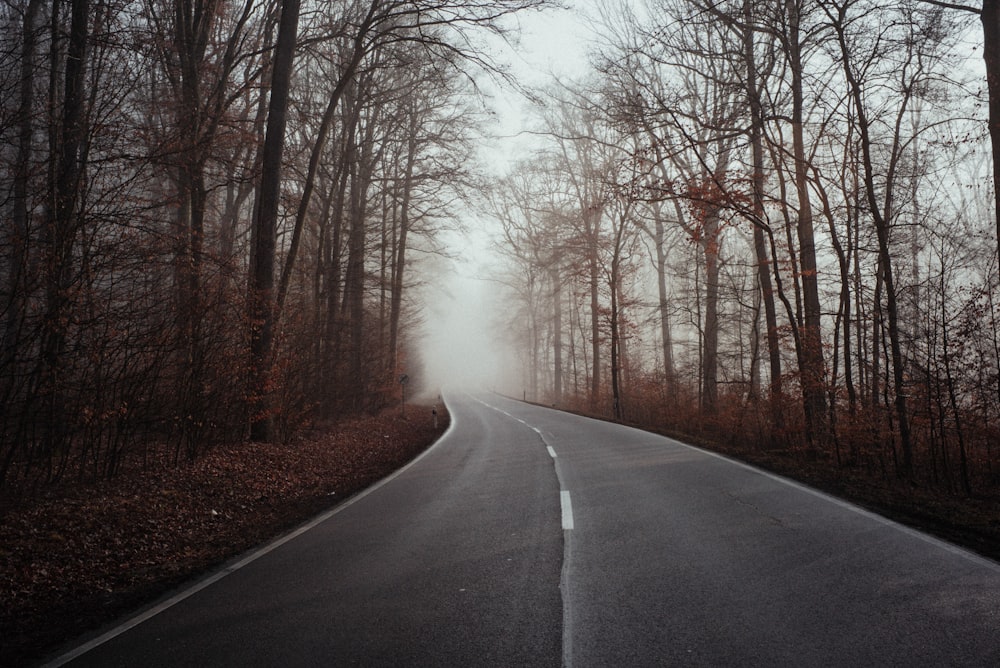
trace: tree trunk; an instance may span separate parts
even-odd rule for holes
[[[351,180],[348,209],[349,217],[349,228],[347,238],[347,262],[345,272],[342,312],[348,325],[348,377],[345,384],[350,396],[348,400],[353,411],[360,409],[365,385],[363,375],[364,311],[364,250],[365,236],[364,221],[362,217],[363,204],[362,199],[361,168],[356,164],[351,166]]]
[[[665,245],[665,232],[661,209],[662,204],[658,202],[653,204],[654,220],[654,236],[653,241],[656,252],[656,262],[657,284],[659,304],[659,321],[663,364],[665,381],[668,392],[673,392],[675,379],[672,339],[666,276],[667,256]]]
[[[949,398],[949,402],[953,415],[959,450],[959,459],[960,473],[963,491],[967,496],[971,496],[972,492],[970,480],[967,447],[963,428],[962,413],[957,397],[951,361],[950,344],[948,335],[949,323],[946,305],[946,274],[942,257],[942,262],[940,282],[940,292],[943,359]]]
[[[844,70],[855,110],[862,149],[863,181],[866,198],[875,226],[886,301],[886,309],[895,398],[894,403],[898,424],[902,457],[900,473],[909,477],[913,468],[913,453],[908,415],[904,368],[898,321],[897,295],[894,280],[889,236],[890,232],[889,223],[878,203],[869,124],[861,84],[857,79],[849,60],[850,50],[844,33],[841,15],[837,24],[837,29]]]
[[[27,259],[26,255],[30,225],[29,218],[29,187],[31,172],[34,96],[35,57],[37,40],[35,24],[42,0],[29,0],[23,17],[18,111],[15,120],[18,127],[17,155],[15,159],[12,189],[12,218],[13,228],[5,242],[9,248],[7,281],[8,298],[3,310],[5,317],[3,339],[0,343],[0,369],[11,362],[16,354],[23,311],[25,285],[22,281],[27,268]]]
[[[391,297],[390,298],[390,318],[389,353],[394,372],[398,354],[399,326],[401,316],[408,234],[410,225],[410,205],[413,183],[413,172],[416,159],[417,147],[418,112],[414,109],[410,109],[411,114],[407,148],[407,155],[403,178],[403,194],[400,205],[400,225],[395,256],[393,260]]]
[[[744,59],[747,69],[747,93],[751,117],[750,132],[753,166],[752,180],[753,214],[754,219],[753,242],[757,265],[757,277],[765,312],[766,337],[768,349],[770,378],[769,385],[769,400],[772,424],[772,435],[783,433],[784,425],[781,355],[778,336],[776,309],[769,256],[763,228],[765,224],[764,195],[765,186],[763,132],[764,121],[756,66],[753,2],[749,0],[744,0],[743,10],[744,16],[743,38],[744,42]]]
[[[1000,253],[1000,0],[982,0],[982,8],[980,16],[983,27],[984,43],[984,59],[985,63],[988,95],[988,125],[991,142],[993,160],[994,212],[996,227],[998,253]]]
[[[45,271],[46,291],[41,358],[42,366],[41,383],[45,406],[45,454],[49,457],[65,436],[65,380],[62,376],[71,298],[70,294],[73,278],[73,251],[79,226],[77,215],[80,180],[83,169],[81,162],[81,150],[85,139],[84,98],[89,19],[89,0],[73,0],[71,6],[71,21],[68,47],[66,55],[62,121],[58,138],[60,148],[53,185],[53,209],[46,227],[45,242],[47,253]]]
[[[344,119],[341,134],[341,158],[338,162],[339,172],[337,176],[330,235],[329,252],[326,270],[327,298],[324,343],[323,371],[325,380],[323,398],[327,417],[332,417],[343,405],[342,361],[344,324],[345,320],[342,305],[345,290],[344,265],[343,259],[345,230],[354,168],[358,160],[358,150],[356,135],[361,113],[361,103],[355,93],[356,85],[352,82],[345,91],[345,110],[350,114]]]
[[[584,212],[585,229],[588,243],[588,261],[590,296],[591,326],[592,368],[590,395],[591,408],[596,410],[599,406],[601,381],[600,354],[599,278],[599,260],[598,256],[599,240],[599,228],[601,212],[599,208],[595,208]]]
[[[805,155],[803,127],[804,104],[803,99],[803,67],[800,36],[801,7],[798,0],[787,0],[789,26],[789,63],[791,74],[793,150],[795,165],[795,181],[798,210],[797,230],[804,315],[804,324],[801,334],[801,380],[808,442],[815,447],[825,441],[825,429],[824,360],[821,335],[821,316],[812,211],[808,181],[808,165]]]
[[[628,213],[623,212],[618,222],[618,228],[615,232],[609,287],[611,303],[610,324],[610,330],[611,346],[610,353],[613,411],[613,418],[621,422],[624,418],[624,411],[621,394],[621,352],[620,311],[621,305],[618,297],[621,278],[622,242]]]
[[[562,331],[562,312],[561,281],[558,264],[554,262],[550,269],[550,279],[552,284],[553,332],[553,395],[552,399],[557,405],[561,403],[563,392],[563,354]]]
[[[368,386],[364,363],[366,349],[365,342],[366,319],[364,309],[367,205],[373,167],[373,143],[374,121],[370,121],[362,139],[357,164],[352,167],[352,180],[349,205],[350,227],[347,243],[348,258],[345,276],[344,304],[349,326],[349,374],[346,385],[351,396],[350,401],[354,410],[362,409]]]
[[[719,324],[718,320],[720,231],[718,225],[718,214],[711,210],[704,221],[704,240],[702,247],[705,264],[705,308],[703,328],[702,391],[702,410],[706,416],[715,416],[718,411],[718,342]]]
[[[267,126],[263,150],[257,215],[254,222],[255,242],[253,253],[253,269],[250,279],[251,330],[250,353],[251,380],[248,394],[251,425],[251,440],[268,442],[274,439],[272,418],[268,395],[272,356],[274,315],[273,298],[277,219],[280,196],[281,162],[285,136],[286,115],[297,35],[300,0],[283,0],[272,75]]]
[[[341,319],[340,315],[341,285],[344,214],[350,175],[348,165],[343,163],[337,183],[334,199],[333,212],[325,273],[326,295],[326,319],[323,336],[324,340],[322,367],[324,382],[323,400],[326,418],[332,417],[339,402],[338,364],[341,346]],[[348,148],[344,156],[349,156],[352,149]]]

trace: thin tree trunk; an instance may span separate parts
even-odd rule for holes
[[[349,366],[348,388],[354,410],[361,410],[368,385],[364,367],[366,323],[364,304],[366,244],[366,226],[368,195],[375,160],[373,136],[376,121],[369,118],[361,144],[357,164],[352,170],[352,184],[350,194],[350,229],[347,242],[348,260],[346,269],[344,295],[346,312],[349,324],[350,348],[348,352]]]
[[[42,0],[29,0],[23,19],[22,30],[21,61],[18,109],[16,119],[18,130],[17,154],[14,165],[12,214],[13,230],[9,232],[7,243],[9,250],[8,261],[8,299],[3,310],[5,317],[3,340],[0,352],[0,367],[4,367],[12,361],[16,353],[23,310],[25,287],[22,280],[27,269],[27,255],[29,228],[29,186],[31,171],[34,95],[35,57],[37,40],[35,24]]]
[[[703,388],[702,399],[702,410],[708,416],[715,416],[718,411],[718,340],[719,328],[718,313],[720,258],[720,232],[718,226],[718,214],[713,210],[707,216],[704,225],[704,241],[702,248],[705,264],[705,305],[703,331],[702,383]]]
[[[562,314],[561,279],[558,264],[554,263],[550,270],[550,278],[552,285],[553,331],[553,395],[552,399],[557,405],[562,403],[563,385],[563,353],[562,330]]]
[[[408,136],[406,162],[403,179],[403,194],[400,206],[400,226],[395,256],[393,260],[393,278],[390,303],[390,318],[389,351],[394,370],[398,355],[399,325],[401,317],[408,235],[410,224],[410,207],[414,166],[416,161],[417,141],[416,135],[418,122],[416,109],[410,109],[411,119]]]
[[[341,351],[341,314],[340,310],[343,236],[344,216],[350,173],[348,166],[343,165],[336,190],[328,253],[329,257],[326,266],[326,321],[324,331],[324,353],[322,365],[325,380],[323,396],[326,416],[331,418],[339,401],[338,357]],[[350,156],[353,149],[348,148],[344,156]]]
[[[768,347],[769,371],[769,403],[771,411],[772,436],[784,432],[784,424],[781,358],[770,263],[763,227],[765,223],[764,196],[765,184],[763,134],[763,115],[756,64],[753,2],[749,0],[744,0],[743,15],[744,62],[747,68],[747,91],[751,117],[750,132],[753,166],[752,184],[753,196],[753,242],[757,264],[757,276],[765,313],[766,338]]]
[[[53,186],[54,206],[46,231],[46,298],[41,360],[42,364],[41,380],[45,405],[46,428],[44,445],[47,464],[51,464],[50,457],[65,436],[65,380],[62,376],[67,334],[67,311],[71,302],[70,294],[73,278],[73,251],[79,226],[77,215],[80,179],[83,169],[80,159],[85,138],[84,115],[84,88],[86,75],[89,11],[89,0],[73,0],[71,6],[71,23],[66,59],[62,119],[59,135],[60,148]]]
[[[836,406],[835,394],[840,348],[839,336],[843,333],[845,384],[848,395],[849,411],[852,416],[856,413],[856,394],[851,366],[850,327],[851,310],[850,289],[850,259],[840,240],[832,207],[825,191],[821,191],[823,211],[827,221],[833,247],[837,258],[841,281],[840,301],[838,306],[837,321],[834,327],[834,354],[830,384],[829,423],[832,436],[837,451],[838,465],[840,464],[840,445],[837,433]]]
[[[596,410],[599,406],[601,381],[600,356],[599,286],[599,280],[598,244],[600,211],[591,211],[584,212],[586,231],[588,239],[588,264],[590,288],[592,367],[590,398],[591,408]]]
[[[804,108],[803,93],[803,65],[800,40],[801,0],[787,0],[789,26],[788,48],[791,73],[793,151],[795,164],[795,181],[798,210],[797,230],[804,317],[801,339],[801,380],[806,421],[807,439],[811,445],[817,446],[826,440],[824,436],[825,425],[824,364],[821,334],[821,316],[812,211],[808,182],[808,166],[805,156],[803,125]]]
[[[841,14],[838,18],[837,29],[845,74],[855,108],[862,149],[864,190],[876,230],[881,267],[886,297],[886,306],[895,398],[894,403],[899,426],[900,442],[902,452],[901,473],[909,477],[913,468],[913,455],[906,396],[904,367],[898,322],[898,305],[893,273],[889,234],[889,222],[884,215],[877,199],[869,124],[860,82],[856,78],[849,60],[850,50],[844,33]]]
[[[996,230],[997,250],[1000,255],[1000,0],[982,0],[981,21],[983,26],[984,48],[983,56],[985,61],[988,96],[988,126],[991,143],[993,160],[994,212]]]
[[[969,472],[967,447],[962,422],[961,413],[956,394],[955,385],[952,369],[948,335],[949,323],[945,300],[946,288],[946,274],[942,257],[940,288],[943,358],[950,405],[953,416],[959,448],[959,455],[960,473],[963,491],[969,497],[972,493]]]
[[[349,347],[347,357],[349,363],[347,383],[351,408],[358,411],[361,407],[363,391],[366,385],[363,377],[364,341],[364,277],[365,229],[363,217],[362,169],[358,164],[351,167],[352,173],[348,208],[350,225],[347,237],[347,262],[345,271],[343,312],[348,324]]]
[[[674,389],[675,373],[666,275],[667,255],[664,238],[665,232],[660,203],[653,203],[655,232],[653,240],[656,252],[657,285],[659,302],[659,319],[664,375],[667,388],[671,393]]]
[[[620,421],[624,419],[621,392],[621,349],[619,285],[621,280],[622,242],[626,221],[627,213],[623,211],[619,220],[615,234],[609,286],[611,303],[610,324],[610,333],[611,343],[610,350],[613,414],[614,419]]]

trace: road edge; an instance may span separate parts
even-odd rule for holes
[[[93,638],[78,644],[79,639],[66,644],[70,649],[58,649],[38,664],[42,668],[59,668],[165,611],[332,518],[392,481],[416,464],[439,446],[455,428],[456,420],[449,408],[449,424],[447,430],[419,454],[401,467],[378,481],[292,529],[235,557],[161,597],[155,601],[111,623],[95,633]],[[447,408],[448,401],[442,396],[442,400]]]

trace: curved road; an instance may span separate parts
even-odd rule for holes
[[[1000,666],[1000,565],[798,485],[662,437],[488,395],[448,397],[453,426],[438,443],[402,472],[312,523],[56,661],[51,665],[115,666]]]

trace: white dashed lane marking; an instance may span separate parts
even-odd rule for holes
[[[562,528],[565,530],[574,530],[574,523],[570,492],[567,490],[562,490],[560,494],[562,510]]]

